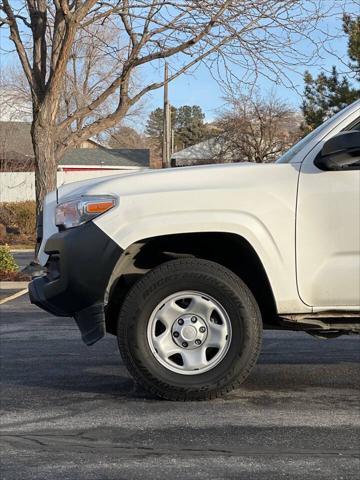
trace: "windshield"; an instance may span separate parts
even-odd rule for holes
[[[294,145],[278,159],[275,163],[280,164],[287,163],[291,162],[292,158],[303,148],[309,143],[325,129],[327,128],[330,123],[334,121],[334,119],[344,113],[344,110],[341,110],[335,115],[326,120],[326,121],[299,141]]]

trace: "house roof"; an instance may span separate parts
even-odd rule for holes
[[[179,161],[191,159],[196,159],[201,160],[212,159],[214,155],[213,151],[216,146],[216,138],[212,138],[199,143],[172,154],[171,158]]]
[[[33,148],[31,136],[31,122],[7,121],[0,121],[0,146],[3,151],[10,152],[15,152],[18,154],[25,155],[28,157],[33,156]],[[92,143],[99,147],[104,146],[94,138],[89,138],[87,141]]]
[[[77,166],[120,167],[149,167],[150,159],[150,151],[147,149],[109,149],[102,146],[95,139],[89,139],[90,142],[96,143],[98,148],[77,148],[66,153],[59,165]],[[10,163],[14,163],[13,168],[20,172],[26,162],[27,170],[34,168],[33,160],[34,156],[33,148],[30,131],[32,125],[27,122],[16,122],[0,121],[0,162],[10,168]]]
[[[60,161],[59,166],[71,166],[80,165],[97,166],[101,167],[106,166],[123,167],[149,167],[150,157],[150,151],[147,149],[107,149],[103,148],[95,149],[79,148],[66,153],[63,159]]]
[[[173,166],[180,166],[213,163],[217,159],[223,162],[230,162],[235,160],[228,150],[224,148],[224,139],[220,135],[194,145],[172,154],[171,159]]]

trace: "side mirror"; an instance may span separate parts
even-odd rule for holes
[[[342,132],[336,135],[324,143],[322,149],[319,153],[314,162],[315,166],[321,170],[330,171],[353,169],[360,169],[360,131],[356,130],[352,131]]]

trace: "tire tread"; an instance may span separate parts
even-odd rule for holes
[[[130,373],[147,391],[154,395],[170,400],[180,401],[195,400],[211,400],[220,397],[241,385],[248,376],[256,363],[261,348],[262,330],[261,313],[251,292],[241,279],[228,269],[217,263],[205,260],[184,258],[174,260],[164,263],[150,271],[135,284],[129,292],[124,302],[120,312],[118,326],[118,343],[122,358]],[[209,388],[196,389],[190,388],[184,388],[180,390],[161,381],[149,372],[145,363],[138,358],[135,362],[127,344],[129,321],[133,314],[134,307],[145,291],[148,295],[149,288],[156,288],[158,279],[167,278],[175,272],[179,275],[182,270],[185,274],[191,271],[196,271],[205,279],[214,281],[214,268],[218,277],[221,271],[224,292],[230,295],[235,287],[246,303],[253,310],[252,315],[255,321],[253,326],[254,330],[253,339],[255,339],[252,346],[253,353],[249,362],[240,374],[230,382],[222,385],[221,381],[216,382]],[[243,304],[239,301],[238,309],[244,309]],[[226,375],[231,376],[235,367]]]

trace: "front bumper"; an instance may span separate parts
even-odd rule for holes
[[[29,284],[30,302],[57,316],[69,316],[74,317],[81,332],[82,338],[87,345],[91,345],[105,335],[105,323],[104,300],[105,290],[114,267],[122,253],[122,249],[97,226],[92,221],[81,226],[54,234],[46,242],[45,251],[49,256],[46,275],[35,279]]]

